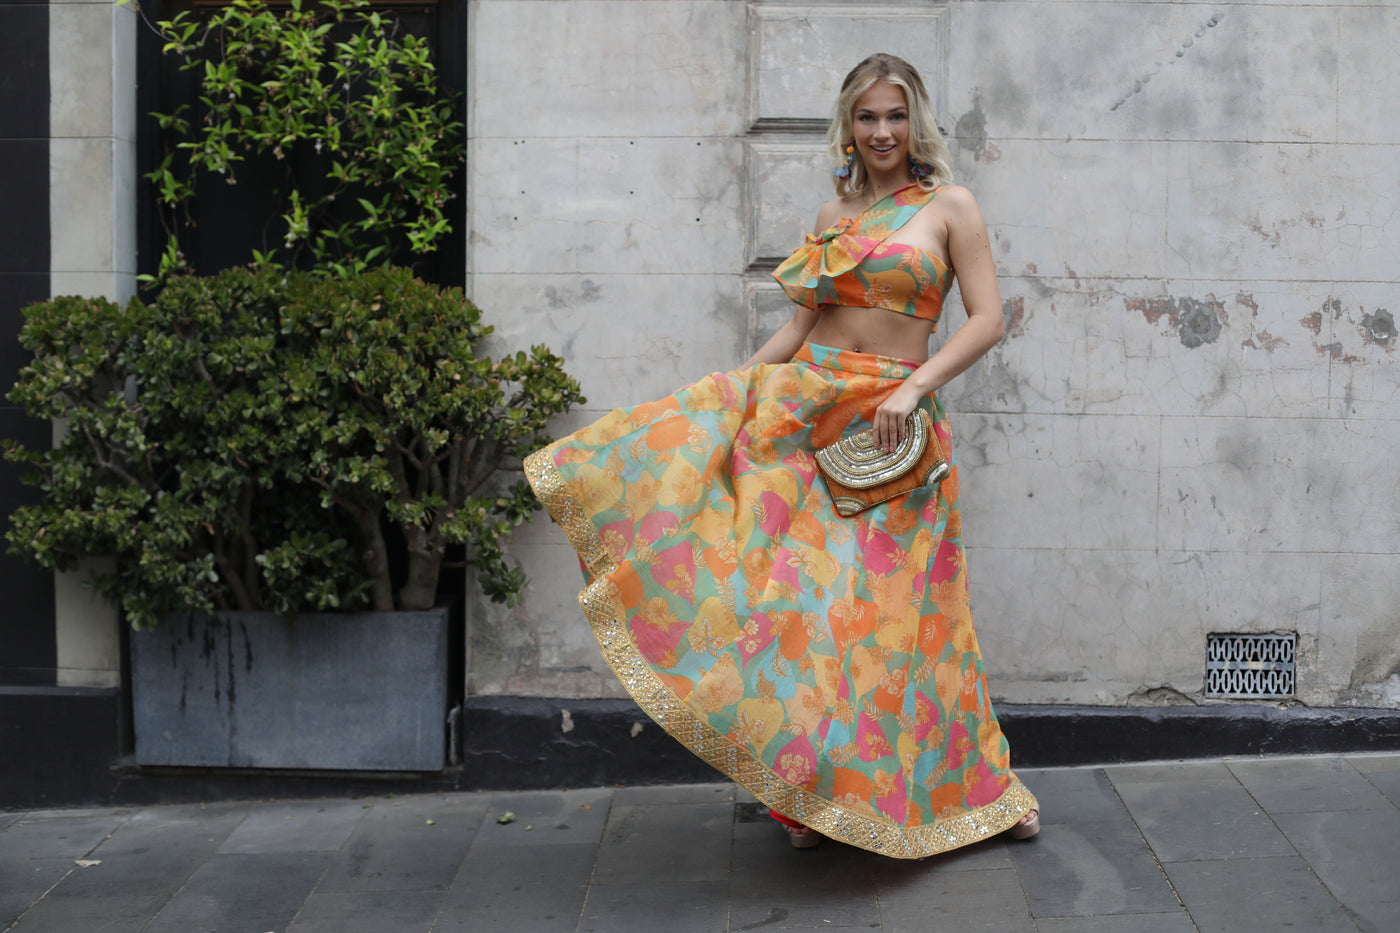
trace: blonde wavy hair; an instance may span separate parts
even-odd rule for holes
[[[853,139],[853,113],[857,100],[874,85],[881,82],[901,88],[906,100],[910,127],[909,152],[916,159],[931,166],[933,170],[927,177],[912,180],[927,190],[952,182],[949,149],[937,125],[933,108],[920,76],[912,66],[899,57],[885,53],[877,53],[860,62],[845,76],[828,130],[829,152],[838,167],[845,162],[844,145]],[[854,157],[849,178],[835,177],[836,192],[843,197],[854,197],[862,192],[869,178],[858,150]]]

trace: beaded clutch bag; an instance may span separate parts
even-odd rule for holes
[[[885,453],[874,445],[872,430],[861,431],[816,452],[817,465],[832,495],[835,511],[843,517],[849,517],[880,503],[927,484],[941,482],[951,471],[926,411],[917,408],[907,419],[904,439],[895,451]]]

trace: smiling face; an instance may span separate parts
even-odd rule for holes
[[[881,81],[874,84],[856,100],[852,113],[854,138],[857,149],[868,171],[874,176],[906,171],[908,162],[909,116],[904,89]]]

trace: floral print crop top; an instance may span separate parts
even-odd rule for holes
[[[791,300],[814,310],[827,305],[886,308],[936,323],[953,280],[953,270],[932,253],[908,244],[889,242],[888,238],[937,193],[911,185],[879,201],[854,219],[844,218],[820,234],[812,235],[772,274]]]

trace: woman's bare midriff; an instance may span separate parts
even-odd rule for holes
[[[933,330],[933,323],[895,311],[879,308],[836,306],[828,306],[821,309],[816,323],[806,337],[810,343],[922,363],[927,359],[929,339]]]

